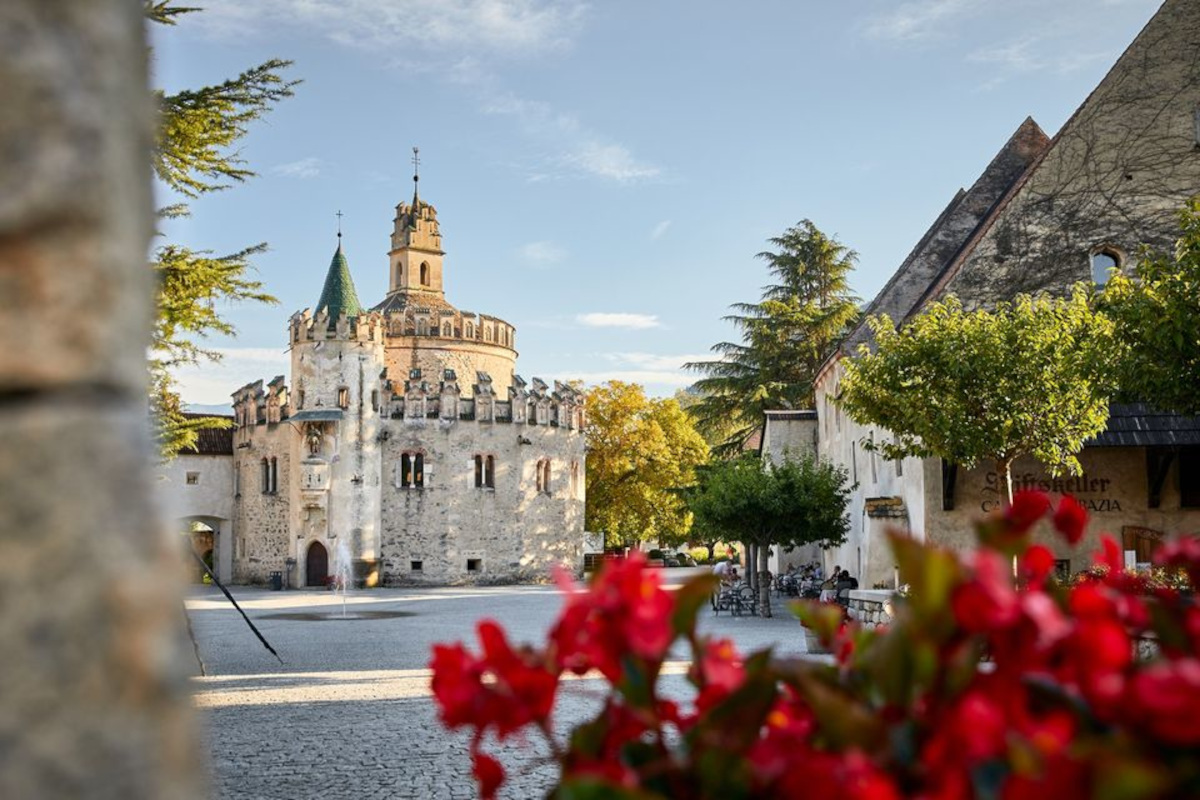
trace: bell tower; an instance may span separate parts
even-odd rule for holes
[[[389,296],[399,293],[426,294],[444,298],[443,279],[443,264],[444,252],[441,248],[441,236],[435,208],[419,198],[419,148],[413,147],[414,192],[411,204],[401,202],[397,207],[389,256],[390,268]]]

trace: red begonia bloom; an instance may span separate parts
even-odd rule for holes
[[[1031,545],[1021,557],[1021,562],[1028,580],[1032,587],[1040,587],[1055,567],[1055,556],[1047,547],[1040,545]]]
[[[972,554],[975,570],[974,578],[960,585],[953,593],[951,603],[956,618],[961,626],[972,632],[986,632],[1006,627],[1014,623],[1019,618],[1019,607],[1017,594],[1012,586],[1008,568],[1003,557],[994,551],[980,550]]]
[[[491,800],[495,797],[500,786],[505,778],[505,771],[500,763],[494,758],[476,749],[472,754],[472,773],[479,785],[480,797],[484,800]]]
[[[551,634],[556,660],[560,667],[581,674],[595,667],[614,682],[620,679],[622,671],[621,659],[628,651],[649,662],[661,662],[674,636],[670,623],[674,602],[672,596],[661,587],[658,573],[645,568],[645,557],[635,553],[624,560],[607,564],[586,591],[569,593],[562,615]]]
[[[1144,669],[1133,678],[1130,689],[1131,720],[1147,729],[1151,734],[1173,745],[1194,747],[1200,745],[1200,659],[1191,657],[1172,661],[1159,662]]]
[[[1053,516],[1053,523],[1056,530],[1072,545],[1078,544],[1084,534],[1088,517],[1086,509],[1072,495],[1064,495],[1060,501],[1058,507]]]
[[[1023,534],[1048,512],[1050,508],[1050,501],[1045,493],[1033,490],[1021,490],[1014,495],[1011,505],[1006,508],[1004,515],[1012,533]]]

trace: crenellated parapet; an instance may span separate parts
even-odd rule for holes
[[[491,376],[485,372],[477,372],[472,395],[466,396],[454,370],[444,370],[436,384],[424,379],[421,369],[412,369],[402,386],[391,380],[384,383],[384,397],[379,410],[381,417],[416,423],[425,420],[440,420],[444,422],[505,423],[520,425],[539,425],[582,432],[585,422],[583,395],[572,387],[555,381],[553,391],[542,379],[534,378],[528,384],[521,376],[513,375],[507,400],[497,399]]]
[[[314,314],[307,308],[292,315],[289,324],[289,340],[294,345],[317,341],[336,340],[383,343],[385,335],[385,322],[382,314],[372,312],[349,316],[343,313],[332,319],[323,309]]]
[[[494,316],[458,310],[446,304],[406,305],[402,307],[388,306],[379,309],[384,314],[386,335],[390,339],[413,337],[467,341],[515,349],[515,327],[504,320]]]
[[[289,391],[284,375],[278,375],[265,385],[262,379],[244,385],[232,394],[232,401],[234,416],[235,438],[240,441],[247,441],[257,426],[275,425],[288,419],[292,411]]]

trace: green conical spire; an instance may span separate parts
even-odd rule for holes
[[[352,279],[347,260],[342,250],[339,232],[338,247],[332,259],[316,309],[317,313],[325,309],[332,320],[344,313],[350,317],[357,316],[363,313]]]

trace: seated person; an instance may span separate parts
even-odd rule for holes
[[[830,578],[821,584],[821,590],[819,598],[821,602],[832,602],[836,600],[836,588],[837,578],[840,574],[840,567],[834,565]]]

